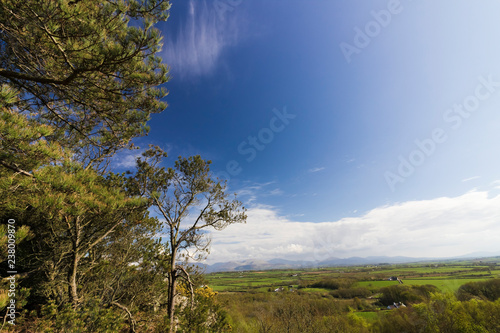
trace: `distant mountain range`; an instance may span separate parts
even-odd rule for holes
[[[210,265],[202,264],[198,264],[207,273],[229,271],[240,271],[259,270],[282,269],[306,268],[323,267],[346,266],[368,265],[391,264],[412,263],[416,262],[446,260],[472,258],[492,257],[500,254],[496,253],[477,252],[457,257],[443,258],[419,258],[399,256],[390,257],[388,256],[372,256],[364,258],[360,257],[340,258],[332,257],[322,261],[296,261],[283,259],[261,260],[247,260],[239,261],[221,262]]]

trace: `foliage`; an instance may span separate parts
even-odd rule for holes
[[[365,298],[371,295],[372,293],[369,289],[362,287],[353,287],[349,288],[342,288],[335,290],[329,293],[334,297],[349,299],[359,297]]]
[[[60,161],[63,157],[67,156],[57,142],[48,142],[45,138],[50,137],[54,132],[54,128],[44,124],[39,124],[36,120],[28,118],[26,115],[15,112],[12,108],[4,107],[0,107],[0,165],[9,170],[21,173],[37,169],[44,165]],[[24,177],[30,174],[23,174]],[[5,170],[2,174],[6,175]]]
[[[457,294],[457,298],[460,300],[469,300],[475,297],[486,300],[494,301],[500,298],[500,279],[488,279],[490,280],[475,282],[470,282],[463,285],[458,289]]]
[[[380,303],[386,306],[391,305],[396,302],[411,303],[418,303],[424,301],[430,297],[431,293],[437,291],[437,287],[430,285],[415,286],[399,285],[392,285],[394,286],[385,287],[380,289],[382,294],[379,299]]]
[[[159,100],[167,93],[157,87],[168,80],[167,68],[157,55],[161,47],[161,38],[154,24],[168,18],[169,0],[135,1],[124,0],[114,1],[87,0],[83,1],[62,0],[58,1],[8,0],[0,2],[0,85],[2,89],[0,100],[9,101],[12,109],[41,124],[51,126],[55,131],[43,137],[48,141],[57,142],[76,151],[85,162],[97,162],[127,144],[131,138],[145,134],[148,130],[146,124],[150,114],[162,111],[167,105]],[[12,94],[15,90],[20,98],[15,101]]]
[[[7,258],[8,252],[8,246],[7,248],[8,240],[8,224],[0,224],[0,262],[4,262]],[[24,225],[16,228],[14,235],[15,243],[18,244],[25,241],[30,239],[33,236],[28,227]]]
[[[193,305],[186,305],[181,309],[177,310],[179,323],[176,331],[179,332],[199,333],[206,332],[230,332],[232,328],[228,321],[227,312],[223,309],[222,305],[218,303],[216,297],[217,293],[207,286],[203,286],[194,290],[194,300]],[[190,296],[186,289],[184,289],[185,299]]]
[[[387,333],[398,332],[489,332],[496,332],[500,326],[500,302],[489,302],[473,300],[462,302],[458,301],[452,294],[432,294],[431,299],[427,302],[416,305],[412,307],[400,309],[392,311],[373,326],[373,332]]]
[[[30,179],[26,178],[19,185],[25,195],[17,199],[17,214],[19,222],[33,230],[34,237],[24,245],[19,247],[19,260],[24,269],[35,273],[28,280],[32,286],[36,286],[38,295],[47,299],[55,299],[59,304],[69,299],[76,307],[80,301],[80,285],[84,285],[88,274],[102,257],[105,249],[98,246],[109,241],[110,234],[123,228],[127,228],[130,222],[126,222],[135,212],[145,208],[141,200],[127,197],[121,189],[111,187],[107,180],[92,169],[83,169],[77,164],[66,163],[59,166],[47,166],[33,173],[39,179],[45,179],[47,186],[31,186]],[[21,209],[28,206],[28,212]]]
[[[40,317],[34,311],[31,315],[27,315],[25,319],[13,327],[16,331],[30,330],[33,329],[39,332],[55,333],[64,332],[106,332],[108,333],[121,331],[128,326],[118,312],[111,308],[100,307],[94,299],[77,310],[73,309],[69,303],[62,307],[59,307],[52,301],[40,307]]]
[[[349,305],[353,305],[353,302],[341,301],[330,298],[319,297],[315,294],[279,293],[260,293],[246,294],[232,293],[221,295],[222,300],[227,302],[227,306],[229,317],[235,332],[360,332],[367,332],[366,323],[363,319],[348,313]]]

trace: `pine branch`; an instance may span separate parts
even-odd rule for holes
[[[0,165],[1,165],[9,169],[25,176],[27,176],[33,178],[34,176],[30,173],[26,171],[21,169],[15,165],[11,165],[1,160],[0,161]]]

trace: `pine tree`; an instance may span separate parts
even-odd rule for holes
[[[188,269],[185,268],[189,260],[200,260],[208,256],[210,243],[206,237],[209,229],[221,230],[234,223],[242,223],[246,221],[245,209],[239,201],[227,193],[226,183],[213,177],[210,171],[210,161],[205,161],[199,155],[186,158],[179,157],[174,168],[165,168],[161,166],[162,160],[168,155],[158,147],[151,147],[137,162],[137,172],[131,181],[130,188],[140,195],[149,199],[156,212],[164,219],[163,229],[166,234],[169,257],[167,276],[168,282],[168,288],[167,311],[170,323],[170,332],[174,331],[176,323],[174,315],[176,306],[177,286],[180,279],[191,289],[191,294],[194,298],[193,286]]]
[[[48,1],[26,0],[7,0],[0,2],[0,87],[14,91],[20,96],[11,106],[12,110],[42,124],[52,126],[55,130],[43,139],[71,148],[85,164],[100,162],[121,148],[130,144],[131,138],[146,134],[148,130],[146,123],[152,113],[161,112],[167,105],[161,100],[167,92],[159,86],[168,80],[168,69],[157,54],[161,48],[161,36],[153,24],[168,19],[169,0],[119,0],[115,1],[79,0],[52,0]],[[3,158],[2,165],[8,164]]]

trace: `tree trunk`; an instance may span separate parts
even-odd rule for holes
[[[177,271],[175,267],[176,263],[176,258],[175,260],[176,252],[173,248],[171,260],[170,275],[168,290],[167,308],[167,312],[169,317],[170,323],[169,333],[173,333],[175,330],[174,314],[175,306],[176,280]]]
[[[175,305],[176,280],[175,276],[176,272],[175,270],[172,270],[171,275],[172,273],[172,277],[171,282],[169,286],[168,307],[168,314],[170,322],[170,328],[169,332],[172,333],[175,331],[174,313]]]
[[[68,281],[69,285],[68,290],[73,308],[77,308],[79,302],[77,286],[77,273],[78,263],[79,261],[78,254],[74,251],[73,258],[68,276]]]
[[[80,233],[79,216],[75,220],[73,240],[73,249],[72,258],[69,271],[68,272],[68,292],[73,308],[76,309],[79,304],[78,290],[77,279],[78,266],[80,257],[79,256],[78,251],[80,243]]]

